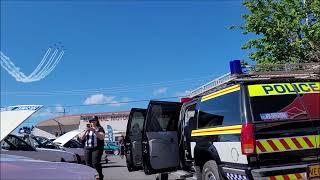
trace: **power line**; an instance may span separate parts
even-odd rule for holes
[[[145,102],[149,102],[151,100],[166,100],[171,99],[185,97],[183,96],[173,96],[171,97],[166,97],[154,99],[143,99],[137,100],[125,101],[115,102],[111,102],[95,104],[82,104],[66,105],[60,105],[58,106],[65,107],[77,107],[94,106],[108,105],[117,104],[125,104],[134,103]],[[57,106],[55,105],[45,105],[44,108],[55,107]]]
[[[157,87],[165,85],[170,87],[171,86],[178,87],[178,85],[183,85],[187,84],[190,85],[190,81],[192,81],[192,83],[196,83],[212,77],[211,74],[210,76],[206,76],[202,77],[185,79],[184,80],[172,81],[160,82],[156,83],[144,84],[133,86],[119,86],[107,88],[87,89],[77,90],[59,91],[39,92],[13,92],[1,91],[1,95],[14,95],[41,96],[45,96],[64,95],[83,95],[93,93],[100,93],[105,92],[105,93],[134,92],[135,90],[148,88]]]

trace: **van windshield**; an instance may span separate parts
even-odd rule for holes
[[[320,94],[319,90],[320,84],[319,82],[306,82],[302,83],[285,83],[269,84],[249,85],[248,88],[250,97],[251,107],[254,119],[254,121],[271,121],[275,120],[296,119],[304,119],[308,118],[313,119],[320,119]]]

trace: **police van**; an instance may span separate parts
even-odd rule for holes
[[[205,180],[234,179],[268,179],[273,180],[282,179],[286,180],[295,179],[320,179],[320,81],[319,64],[297,64],[288,66],[280,65],[267,67],[254,66],[249,72],[243,73],[238,70],[217,79],[197,89],[181,102],[150,101],[147,109],[139,109],[133,108],[130,113],[125,140],[127,165],[129,171],[143,170],[147,174],[161,174],[160,178],[168,179],[168,172],[187,172],[178,178],[184,179],[190,176]]]

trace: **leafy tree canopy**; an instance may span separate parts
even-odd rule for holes
[[[320,62],[320,0],[246,0],[242,3],[249,11],[249,13],[242,16],[244,17],[245,23],[241,28],[244,34],[253,33],[258,35],[258,39],[251,39],[242,46],[243,49],[253,49],[254,51],[248,55],[252,60],[257,61],[258,64],[267,64],[292,63],[315,62]]]

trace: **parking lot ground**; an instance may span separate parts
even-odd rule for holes
[[[104,180],[150,180],[155,180],[157,176],[153,175],[145,175],[143,171],[131,172],[128,171],[126,166],[126,162],[125,158],[121,159],[120,156],[108,156],[109,161],[107,164],[103,163],[102,163],[104,178]]]
[[[140,171],[130,172],[127,170],[125,156],[122,160],[119,156],[110,155],[109,157],[108,155],[109,162],[105,164],[105,161],[102,161],[103,172],[104,176],[104,180],[156,180],[156,175],[145,175],[143,171]],[[177,171],[176,173],[175,171],[175,175],[171,174],[169,174],[169,180],[174,180],[178,179],[176,175],[181,171]],[[185,180],[195,180],[195,178],[191,177],[193,178],[188,178]],[[103,156],[102,160],[103,158],[104,160],[104,154]]]

